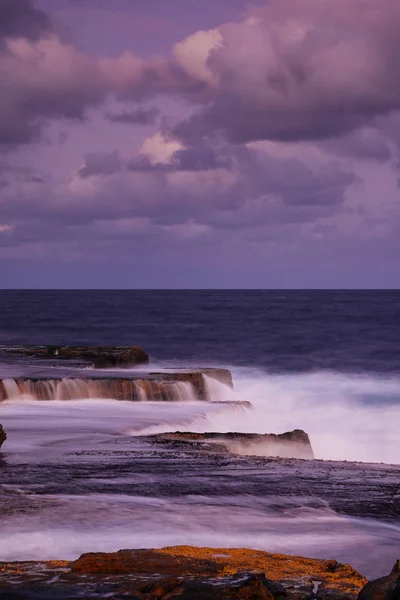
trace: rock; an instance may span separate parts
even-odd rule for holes
[[[294,431],[281,434],[227,433],[202,433],[180,432],[156,434],[146,437],[148,439],[163,443],[204,444],[206,450],[216,451],[225,451],[233,454],[263,456],[273,456],[299,458],[306,459],[314,459],[314,455],[308,434],[301,430],[294,430]]]
[[[94,397],[136,401],[144,400],[165,401],[178,401],[192,398],[189,392],[174,384],[184,381],[192,383],[194,395],[198,398],[204,399],[205,391],[204,380],[201,373],[195,373],[192,379],[191,373],[175,374],[170,378],[165,374],[144,376],[116,377],[93,376],[93,372],[89,371],[92,377],[68,378],[59,379],[49,378],[23,378],[0,380],[0,402],[16,395],[27,395],[39,400],[50,400],[56,398],[63,400]],[[232,403],[238,406],[249,406],[249,403]]]
[[[147,573],[156,573],[161,577],[168,576],[168,584],[175,592],[169,596],[185,599],[230,598],[281,600],[287,597],[304,600],[313,597],[315,581],[319,581],[318,598],[354,599],[367,580],[350,566],[327,560],[316,560],[299,557],[271,554],[266,552],[242,549],[218,549],[180,546],[155,550],[127,550],[109,554],[100,553],[83,555],[71,567],[72,572],[87,576],[95,574],[107,576],[127,574],[143,576]],[[153,596],[142,596],[148,598],[164,598],[154,594],[156,586],[163,591],[165,583],[156,582],[153,586]],[[151,587],[136,589],[137,594],[151,593]],[[182,578],[175,589],[170,578]]]
[[[26,346],[18,348],[2,348],[5,352],[46,359],[58,359],[81,360],[92,363],[95,368],[107,368],[119,366],[129,366],[137,364],[144,364],[149,362],[149,356],[143,349],[137,346],[102,346],[96,347],[74,346]]]
[[[6,441],[7,437],[7,436],[1,424],[0,425],[0,448],[1,448],[3,443]]]
[[[263,574],[255,574],[242,577],[238,580],[225,580],[217,585],[210,583],[205,583],[197,580],[191,581],[180,581],[176,579],[162,581],[152,584],[145,584],[132,589],[128,586],[124,586],[119,589],[120,593],[133,595],[134,598],[154,600],[164,600],[176,598],[182,600],[234,600],[238,599],[245,600],[274,600],[274,596],[270,591],[268,585],[270,583]],[[285,592],[282,598],[286,598]]]
[[[200,369],[195,369],[208,376],[215,379],[221,383],[233,389],[233,383],[232,376],[231,372],[227,369],[219,368],[198,368]]]
[[[395,563],[395,564],[390,574],[389,575],[367,583],[365,587],[359,592],[358,600],[400,600],[400,560]]]
[[[191,383],[195,391],[197,397],[201,400],[210,400],[205,380],[203,375],[213,378],[233,389],[232,376],[229,370],[216,368],[205,368],[203,369],[193,369],[186,371],[181,371],[166,373],[150,373],[149,375],[158,379],[171,382],[186,382]]]
[[[43,598],[50,600],[77,598],[123,598],[141,600],[248,600],[312,600],[354,600],[367,581],[350,566],[327,560],[317,560],[244,549],[219,549],[179,546],[153,550],[125,550],[114,553],[97,553],[85,554],[73,563],[57,561],[14,563],[0,563],[0,598],[36,600]],[[318,581],[318,595],[314,593]]]

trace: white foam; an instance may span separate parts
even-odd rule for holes
[[[235,391],[217,382],[210,387],[213,400],[227,400],[250,401],[254,409],[248,410],[242,407],[225,408],[203,414],[193,419],[178,421],[173,426],[174,430],[188,431],[201,433],[206,432],[281,433],[301,428],[309,434],[316,458],[325,459],[400,464],[400,378],[387,378],[376,376],[348,375],[329,372],[287,375],[266,374],[257,370],[233,369]],[[146,429],[144,433],[158,433],[168,431],[162,424]]]

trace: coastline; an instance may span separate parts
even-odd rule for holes
[[[48,600],[73,597],[78,589],[84,598],[121,597],[146,599],[189,598],[253,598],[259,600],[263,598],[303,600],[314,598],[336,600],[355,600],[360,592],[367,583],[367,579],[349,565],[344,565],[332,560],[320,560],[264,552],[247,549],[207,548],[183,546],[149,550],[126,550],[109,554],[85,554],[74,562],[58,561],[11,563],[0,563],[0,587],[10,600],[14,591],[29,600],[41,593]]]

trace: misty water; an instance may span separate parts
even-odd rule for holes
[[[331,304],[331,323],[323,315],[316,325],[316,313],[328,310],[329,298],[323,297],[324,306],[309,312],[305,302],[301,319],[298,299],[280,303],[281,339],[277,345],[276,322],[272,347],[268,329],[271,310],[277,311],[275,296],[268,310],[268,297],[237,298],[236,315],[242,316],[233,323],[219,311],[220,321],[215,325],[220,303],[201,296],[193,307],[192,327],[200,313],[199,336],[188,336],[178,318],[188,323],[187,297],[183,296],[176,310],[174,335],[168,338],[173,324],[162,327],[170,296],[163,300],[152,298],[146,315],[142,310],[139,332],[144,330],[143,320],[160,340],[159,353],[152,357],[151,368],[215,365],[232,369],[234,391],[210,378],[207,382],[211,402],[197,401],[188,386],[176,391],[169,402],[153,402],[148,395],[135,402],[98,397],[83,384],[63,394],[54,389],[54,400],[37,400],[32,390],[13,388],[14,377],[44,374],[55,379],[74,376],[86,380],[92,371],[49,365],[3,360],[0,368],[3,381],[6,377],[10,398],[0,403],[0,419],[9,437],[0,454],[1,547],[0,560],[74,559],[84,552],[182,544],[219,547],[248,547],[275,552],[336,559],[350,563],[370,578],[387,573],[400,553],[400,379],[392,331],[398,323],[375,311],[380,304],[375,296],[371,304],[381,327],[375,326],[376,345],[371,332],[372,323],[357,322],[355,306],[348,300]],[[281,433],[301,428],[309,434],[316,460],[310,461],[242,455],[218,455],[197,450],[170,448],[145,440],[148,434],[176,431],[209,432]],[[71,331],[50,311],[53,326],[50,334],[41,311],[33,306],[29,329],[23,333],[24,312],[19,327],[15,326],[3,343],[52,343],[57,322],[66,342],[93,343],[94,330],[101,321],[101,292],[95,302],[89,293],[87,312],[70,319]],[[114,317],[103,316],[106,334],[97,341],[126,343],[126,306],[120,296],[105,295],[114,299]],[[130,342],[142,343],[133,330],[139,314],[132,312],[128,325]],[[260,359],[244,360],[251,334]],[[207,306],[215,329],[203,331]],[[300,322],[305,343],[293,342],[295,321],[298,341]],[[232,327],[236,332],[236,360],[233,356]],[[111,372],[116,377],[129,373],[126,369]],[[399,309],[392,302],[387,310],[394,314]],[[298,344],[299,361],[294,365],[295,348]],[[66,297],[60,293],[57,312],[64,301]],[[154,336],[148,343],[151,348],[157,343]],[[358,314],[369,313],[365,304]],[[253,322],[258,314],[258,330]],[[336,337],[340,325],[342,339]]]

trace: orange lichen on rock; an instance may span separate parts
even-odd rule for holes
[[[177,546],[153,550],[127,550],[109,554],[99,553],[85,554],[72,565],[72,572],[84,574],[146,574],[157,573],[164,576],[207,578],[226,577],[248,573],[263,573],[268,580],[284,583],[295,583],[304,584],[318,581],[322,589],[336,590],[350,597],[355,597],[368,580],[349,565],[341,564],[334,560],[322,560],[268,553],[261,551],[245,549],[207,548],[184,546]]]
[[[176,557],[195,559],[214,562],[221,576],[226,576],[242,572],[263,572],[268,579],[277,581],[292,580],[307,577],[317,579],[332,588],[340,588],[343,592],[351,594],[359,590],[369,581],[357,572],[354,568],[347,564],[341,564],[334,560],[322,560],[278,554],[273,554],[262,551],[243,549],[232,549],[200,548],[188,546],[175,546],[153,551]]]

